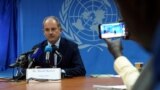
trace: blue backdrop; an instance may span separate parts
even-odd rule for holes
[[[99,39],[98,34],[98,24],[112,22],[117,22],[120,17],[120,15],[116,5],[113,0],[57,0],[20,0],[18,4],[17,3],[18,9],[18,17],[17,42],[17,48],[14,48],[18,51],[14,53],[18,55],[31,49],[33,45],[34,45],[45,39],[43,33],[42,28],[42,23],[43,19],[47,16],[53,15],[59,18],[60,21],[62,25],[63,31],[63,36],[74,41],[78,44],[79,44],[79,47],[84,64],[87,71],[87,74],[97,74],[101,73],[115,74],[115,72],[113,68],[113,60],[114,60],[112,56],[107,49],[107,45],[105,44],[103,40]],[[146,62],[149,58],[149,54],[144,51],[137,43],[130,40],[123,40],[123,44],[124,48],[123,52],[125,56],[127,56],[133,64],[138,61]],[[2,52],[3,52],[7,50],[3,50]]]
[[[17,7],[16,7],[18,2],[13,0],[0,0],[0,71],[3,70],[5,70],[8,66],[9,64],[14,62],[16,58],[17,54]]]

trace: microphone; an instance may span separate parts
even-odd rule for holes
[[[52,45],[53,51],[53,52],[59,56],[61,58],[62,58],[62,54],[58,51],[58,48],[54,45]]]
[[[37,58],[38,57],[42,54],[42,49],[40,48],[36,48],[33,53],[30,57],[33,59]]]
[[[41,48],[38,48],[34,49],[34,50],[33,54],[28,56],[29,64],[28,63],[28,68],[31,68],[33,63],[35,60],[35,58],[38,58],[42,53],[42,52]]]
[[[39,48],[36,48],[36,49],[31,50],[21,54],[16,60],[16,62],[9,65],[9,67],[14,68],[14,67],[22,67],[29,61],[27,61],[28,59],[27,59],[27,56],[28,58],[32,58],[32,59],[38,57],[42,53],[42,50],[40,50]],[[32,55],[30,56],[31,53]],[[32,53],[33,53],[33,54]]]
[[[34,50],[29,50],[31,51],[28,51],[24,53],[21,54],[16,60],[16,62],[9,65],[10,68],[19,67],[23,67],[27,61],[27,57],[25,57],[34,52]]]
[[[49,61],[50,54],[52,51],[52,47],[49,45],[48,44],[45,48],[46,56],[45,58],[47,63],[51,63]]]
[[[18,67],[22,65],[23,64],[24,64],[26,57],[25,55],[20,55],[16,60],[16,62],[9,65],[10,68]]]

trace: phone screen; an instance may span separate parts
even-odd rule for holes
[[[122,22],[115,22],[117,23],[113,23],[101,24],[99,26],[99,30],[100,38],[108,38],[121,37],[125,36],[125,24]]]

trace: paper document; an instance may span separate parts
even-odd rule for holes
[[[89,76],[94,77],[100,78],[103,77],[121,77],[119,75],[107,74],[93,74]]]
[[[113,86],[109,85],[111,86],[99,85],[93,85],[94,90],[127,90],[126,86],[124,85],[111,85]]]

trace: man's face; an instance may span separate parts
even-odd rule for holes
[[[49,19],[45,21],[44,24],[44,34],[47,39],[50,43],[55,44],[56,42],[59,38],[61,34],[60,26],[59,28],[58,25],[56,21],[57,20],[51,19]]]

